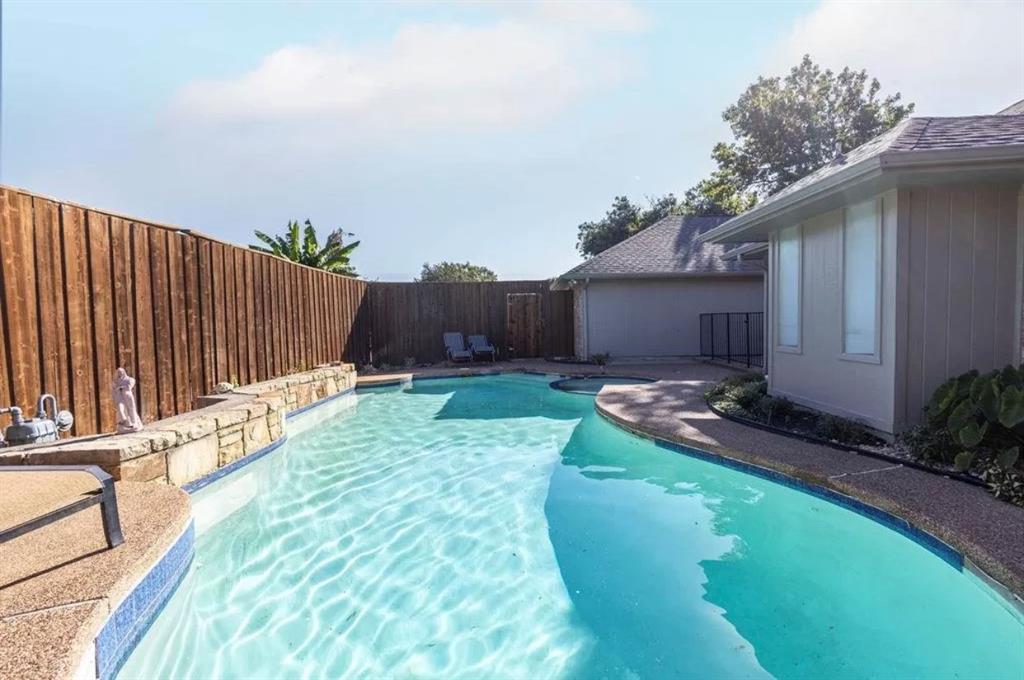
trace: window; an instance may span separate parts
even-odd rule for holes
[[[878,293],[878,274],[880,265],[878,256],[879,236],[879,213],[876,199],[848,206],[845,212],[843,240],[843,353],[853,355],[875,355],[877,351]]]
[[[785,347],[798,347],[800,343],[800,305],[801,251],[800,230],[798,225],[780,230],[778,242],[777,309],[777,321],[778,345]]]

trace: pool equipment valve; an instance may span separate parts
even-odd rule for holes
[[[74,421],[72,413],[66,410],[58,410],[56,398],[50,394],[41,394],[38,400],[35,417],[26,419],[23,415],[22,409],[16,406],[0,407],[0,414],[7,413],[11,415],[12,424],[5,429],[4,436],[0,438],[0,446],[12,446],[57,441],[60,433],[70,430]],[[49,417],[46,408],[48,404],[50,406]]]

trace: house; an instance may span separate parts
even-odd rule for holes
[[[615,358],[634,357],[679,357],[700,355],[700,314],[717,312],[762,312],[764,305],[764,262],[739,257],[725,258],[727,246],[700,241],[700,234],[721,225],[727,218],[683,216],[667,217],[590,259],[559,277],[554,286],[574,290],[576,355],[582,358],[605,352]]]
[[[1020,102],[999,115],[909,119],[757,204],[753,209],[700,234],[705,242],[720,244],[761,241],[768,243],[766,371],[770,393],[817,409],[860,420],[881,432],[894,433],[920,421],[931,394],[944,380],[973,368],[983,371],[1022,361],[1022,284],[1024,263],[1024,106]]]

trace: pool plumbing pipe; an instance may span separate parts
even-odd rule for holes
[[[59,440],[59,434],[70,430],[74,422],[72,412],[58,409],[56,398],[50,394],[42,394],[37,401],[35,418],[24,419],[22,409],[16,406],[0,407],[0,414],[10,413],[12,424],[5,429],[4,436],[0,438],[0,446],[13,446],[54,441]],[[46,406],[50,405],[49,418]]]

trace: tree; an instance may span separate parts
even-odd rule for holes
[[[806,54],[784,79],[759,77],[722,116],[729,125],[736,141],[715,145],[712,155],[717,167],[711,176],[686,192],[682,207],[687,213],[732,215],[749,208],[757,198],[767,197],[892,127],[913,112],[914,104],[901,104],[901,94],[879,98],[881,87],[877,79],[869,78],[866,72],[845,68],[839,73],[821,69]]]
[[[498,280],[496,274],[487,267],[475,265],[468,262],[462,263],[442,261],[434,265],[424,263],[420,276],[416,281],[423,282],[489,282]]]
[[[632,204],[626,196],[619,196],[614,199],[612,206],[603,219],[595,222],[585,222],[578,225],[578,233],[577,250],[585,257],[591,257],[643,230],[667,216],[678,212],[679,208],[678,202],[674,195],[668,194],[656,199],[648,197],[648,207]]]
[[[681,211],[688,215],[725,216],[737,215],[753,207],[757,200],[756,194],[745,189],[742,182],[733,169],[731,156],[735,153],[730,145],[719,143],[714,148],[712,156],[717,162],[719,167],[708,177],[687,191],[681,204]]]
[[[299,222],[289,221],[285,235],[272,237],[258,230],[254,231],[256,237],[267,246],[251,245],[250,249],[274,255],[308,266],[347,276],[357,276],[357,272],[350,262],[350,256],[361,241],[356,241],[347,245],[343,243],[343,237],[353,235],[337,228],[329,234],[322,249],[319,244],[315,228],[307,218],[301,236]]]

